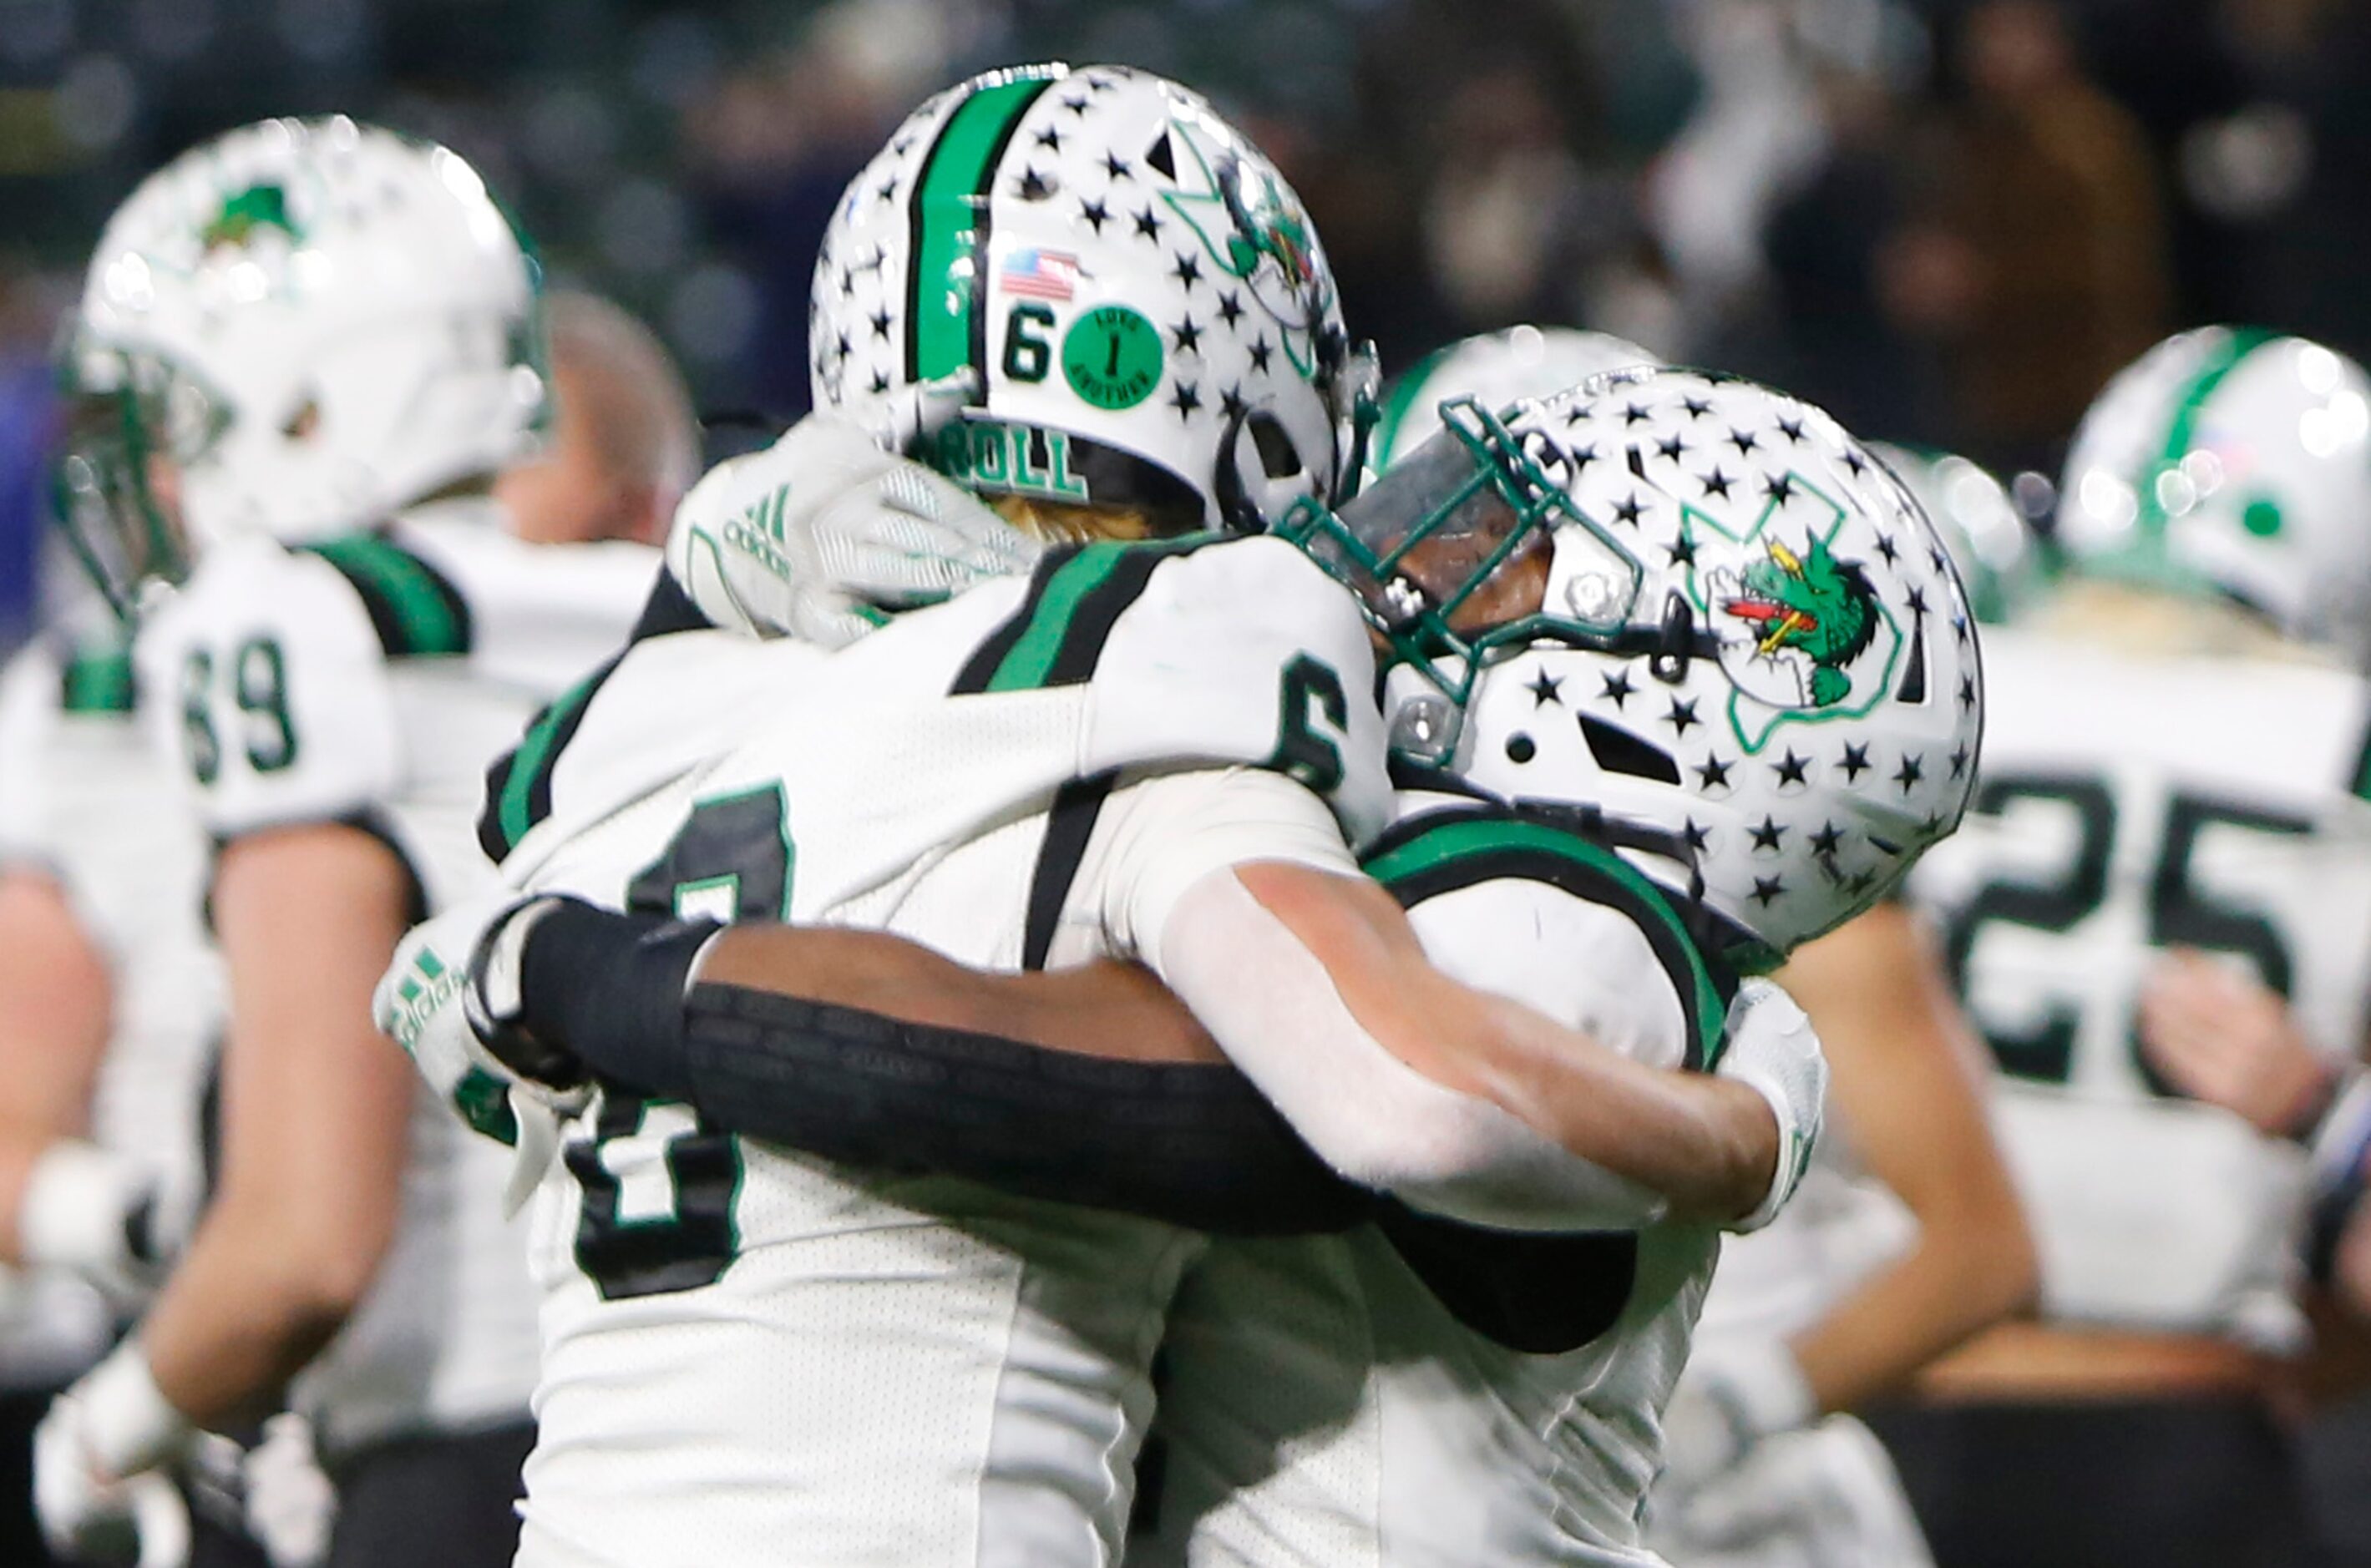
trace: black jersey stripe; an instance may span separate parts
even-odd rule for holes
[[[1033,874],[1025,917],[1023,968],[1032,971],[1042,970],[1058,929],[1060,914],[1077,877],[1101,811],[1116,783],[1116,772],[1109,771],[1067,782],[1055,795],[1039,855]]]
[[[1021,605],[979,645],[950,687],[952,695],[1033,689],[1085,683],[1091,679],[1111,632],[1120,616],[1139,598],[1161,564],[1220,540],[1216,534],[1198,534],[1173,540],[1095,543],[1058,548],[1041,560]]]
[[[915,174],[908,200],[908,238],[904,305],[904,373],[908,386],[945,378],[969,365],[985,372],[983,305],[992,192],[1005,151],[1027,110],[1056,78],[1047,72],[1021,70],[981,80],[952,109]],[[962,275],[962,289],[948,287]]]

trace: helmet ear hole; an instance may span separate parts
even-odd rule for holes
[[[1611,774],[1623,774],[1676,786],[1682,780],[1677,764],[1668,753],[1627,731],[1583,713],[1578,721],[1584,739],[1599,769]]]
[[[1258,453],[1264,472],[1271,481],[1299,477],[1307,470],[1297,447],[1280,421],[1264,410],[1250,415],[1247,425]]]

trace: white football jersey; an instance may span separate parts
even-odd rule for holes
[[[410,868],[424,915],[491,884],[493,874],[473,837],[485,770],[542,704],[623,643],[656,571],[656,553],[631,544],[534,547],[509,537],[489,502],[464,501],[421,507],[383,528],[294,550],[252,536],[211,549],[190,582],[144,620],[135,655],[159,738],[193,783],[202,827],[218,841],[292,823],[349,822],[383,838]],[[377,1279],[361,1309],[291,1392],[330,1454],[399,1433],[460,1428],[522,1418],[534,1378],[534,1302],[519,1231],[499,1214],[506,1167],[500,1147],[470,1135],[422,1089],[413,1108],[401,1218]]]
[[[1720,1240],[1711,1228],[1670,1225],[1636,1235],[1511,1236],[1401,1214],[1341,1237],[1219,1242],[1188,1271],[1171,1316],[1157,1427],[1166,1442],[1163,1482],[1151,1538],[1138,1544],[1131,1563],[1455,1568],[1475,1562],[1636,1567],[1660,1562],[1639,1540],[1639,1507],[1660,1461],[1660,1413],[1679,1372]],[[1617,1050],[1658,1067],[1706,1066],[1717,1057],[1734,981],[1702,955],[1666,896],[1614,853],[1567,830],[1443,797],[1415,795],[1364,864],[1403,900],[1432,961],[1464,983],[1520,1000]]]
[[[1974,806],[1960,833],[1926,855],[1911,882],[1914,900],[1939,923],[1948,963],[1995,1059],[1999,1135],[2038,1236],[2045,1315],[2060,1321],[2221,1334],[2267,1350],[2293,1347],[2302,1330],[2288,1293],[2302,1195],[2302,1153],[2224,1113],[2176,1096],[2147,1070],[2137,1049],[2136,1000],[2152,964],[2170,948],[2203,949],[2284,993],[2302,1031],[2331,1056],[2353,1056],[2364,1041],[2371,967],[2371,806],[2357,797],[2365,758],[2365,686],[2351,674],[2267,658],[2134,655],[2089,640],[2009,628],[1986,636],[1990,714]]]
[[[897,622],[840,653],[698,631],[652,639],[545,717],[503,770],[487,824],[512,882],[633,908],[885,928],[973,965],[1007,970],[1153,951],[1169,906],[1195,881],[1232,863],[1275,859],[1351,871],[1345,838],[1370,834],[1390,813],[1367,631],[1350,598],[1290,545],[1259,539],[1089,546]],[[1099,1566],[1117,1562],[1151,1393],[1147,1370],[1179,1272],[1207,1244],[1199,1235],[1132,1216],[1015,1200],[956,1180],[856,1170],[719,1133],[684,1106],[607,1097],[576,1124],[534,1209],[545,1351],[520,1562],[526,1565]]]
[[[40,868],[55,879],[110,973],[111,1035],[93,1089],[88,1136],[103,1147],[141,1163],[156,1185],[149,1234],[159,1253],[177,1251],[194,1220],[204,1189],[201,1113],[222,1016],[222,976],[200,917],[205,841],[184,809],[179,775],[147,743],[134,716],[131,661],[115,638],[72,640],[56,633],[19,651],[0,679],[0,862]],[[81,1292],[45,1286],[17,1300],[71,1343],[104,1328],[109,1314]],[[11,1323],[0,1364],[15,1366],[32,1343]]]

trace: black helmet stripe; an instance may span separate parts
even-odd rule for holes
[[[984,370],[986,259],[991,195],[1002,156],[1023,116],[1065,68],[1054,65],[1012,72],[977,87],[950,113],[917,172],[908,198],[909,242],[905,294],[905,372],[908,386],[939,380],[972,365]],[[951,288],[958,261],[971,261],[968,287]]]

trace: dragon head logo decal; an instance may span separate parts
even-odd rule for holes
[[[1871,644],[1877,627],[1873,591],[1858,564],[1840,562],[1830,553],[1825,540],[1813,536],[1800,557],[1776,539],[1766,541],[1767,558],[1750,564],[1738,580],[1738,589],[1718,605],[1724,613],[1751,624],[1757,632],[1755,656],[1768,660],[1789,649],[1809,661],[1809,705],[1824,709],[1845,698],[1852,686],[1845,668]]]
[[[1162,140],[1165,166],[1174,169],[1175,186],[1161,194],[1170,208],[1192,228],[1206,253],[1276,325],[1283,355],[1302,377],[1313,379],[1329,368],[1346,346],[1325,317],[1334,305],[1331,283],[1320,267],[1313,227],[1288,188],[1274,173],[1254,166],[1223,126],[1183,115],[1172,120]]]
[[[1863,718],[1892,689],[1911,640],[1865,563],[1836,553],[1835,541],[1845,525],[1846,509],[1798,474],[1775,484],[1771,501],[1756,515],[1723,517],[1693,505],[1683,507],[1683,531],[1690,541],[1727,540],[1743,548],[1705,572],[1689,565],[1685,590],[1699,619],[1715,636],[1720,667],[1732,687],[1726,714],[1737,744],[1757,754],[1781,726]]]

